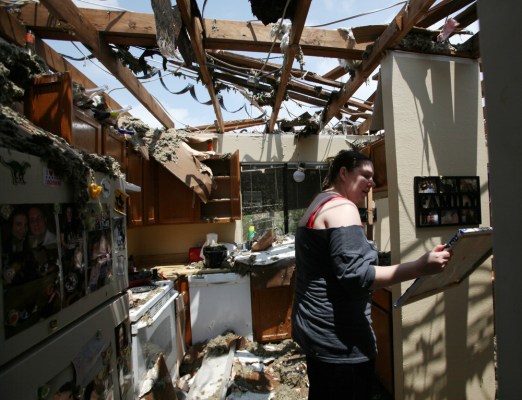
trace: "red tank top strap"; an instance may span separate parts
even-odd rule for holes
[[[316,214],[320,210],[323,205],[332,200],[338,198],[343,198],[345,197],[340,195],[336,195],[325,199],[317,206],[310,216],[306,225],[307,228],[313,228],[314,223]]]

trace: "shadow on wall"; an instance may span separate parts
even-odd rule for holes
[[[417,342],[413,352],[403,354],[404,376],[417,377],[431,377],[431,380],[421,379],[404,383],[404,399],[468,399],[467,388],[475,385],[481,386],[485,398],[491,398],[489,394],[495,391],[493,379],[489,380],[494,357],[494,342],[493,313],[484,314],[479,312],[482,304],[492,298],[492,290],[485,290],[486,282],[491,281],[491,270],[486,267],[481,267],[472,274],[475,279],[462,282],[459,287],[450,289],[438,295],[436,303],[426,312],[423,318],[403,327],[403,341]],[[435,337],[430,337],[430,327],[439,321],[445,324],[445,331],[434,330],[440,334]],[[433,368],[438,368],[441,372],[434,372]],[[463,354],[462,348],[466,349]]]

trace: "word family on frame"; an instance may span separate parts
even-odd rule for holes
[[[481,223],[480,186],[479,176],[428,176],[426,177],[415,177],[414,182],[416,225],[418,227],[426,227],[456,225],[477,225]]]

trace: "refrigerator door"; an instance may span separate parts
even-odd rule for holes
[[[192,338],[192,344],[200,343],[220,335],[229,330],[250,340],[253,340],[250,282],[249,275],[242,276],[234,273],[215,273],[215,274],[189,275],[190,311]]]
[[[71,325],[30,351],[29,353],[0,369],[0,383],[2,398],[9,399],[37,400],[59,398],[133,399],[132,386],[132,365],[130,345],[130,329],[128,313],[128,295],[121,295],[112,302],[102,306],[86,315],[79,321]]]
[[[102,188],[99,198],[91,199],[82,213],[72,201],[72,191],[68,184],[56,176],[39,157],[11,150],[0,148],[0,180],[3,186],[0,194],[0,367],[83,316],[87,312],[125,291],[128,286],[126,236],[126,225],[121,203],[125,196],[123,180],[110,179],[105,175],[96,173],[91,180]]]

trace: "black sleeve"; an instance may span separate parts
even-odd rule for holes
[[[373,283],[375,279],[375,269],[374,267],[377,263],[377,249],[367,239],[361,226],[351,226],[332,229],[329,237],[331,259],[330,260],[331,265],[336,278],[343,287],[353,293],[362,289],[367,290]]]

